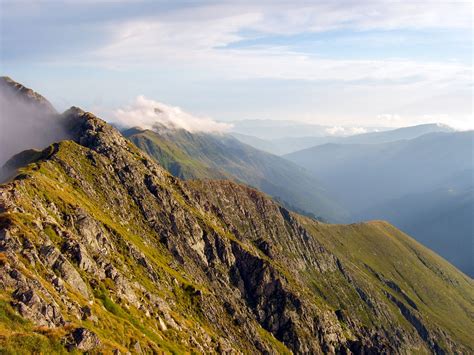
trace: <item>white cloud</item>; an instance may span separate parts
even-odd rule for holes
[[[365,82],[378,81],[370,84],[399,85],[422,83],[429,85],[448,85],[453,82],[467,84],[471,82],[472,68],[467,65],[456,63],[414,60],[397,58],[386,58],[374,60],[323,59],[307,53],[294,52],[285,47],[270,45],[241,49],[223,48],[227,45],[254,36],[265,34],[282,34],[305,33],[342,28],[361,30],[366,29],[467,27],[471,20],[465,9],[465,3],[447,4],[425,2],[407,3],[388,3],[382,2],[362,2],[333,5],[325,3],[291,5],[286,3],[252,5],[247,3],[234,5],[207,5],[167,12],[165,16],[157,15],[107,25],[106,29],[109,34],[109,43],[88,55],[85,61],[117,69],[135,67],[167,67],[171,69],[205,72],[207,77],[215,77],[223,79],[248,79],[269,78],[274,79],[336,81],[351,82],[356,81]]]
[[[343,59],[324,59],[312,54],[295,52],[283,46],[268,45],[242,49],[224,48],[230,44],[245,39],[267,35],[284,35],[342,29],[354,31],[376,29],[471,28],[472,23],[470,3],[421,1],[413,2],[370,1],[344,2],[265,2],[257,4],[238,2],[215,4],[204,3],[185,6],[157,13],[104,22],[103,33],[105,44],[97,49],[86,51],[73,57],[74,64],[100,66],[120,70],[154,68],[165,68],[179,76],[189,72],[189,76],[212,78],[223,80],[272,79],[339,82],[373,87],[418,85],[420,90],[432,91],[437,87],[464,86],[471,85],[473,72],[470,65],[453,62],[437,62],[433,60],[417,60],[398,58],[384,58],[371,60]],[[67,59],[61,56],[54,64],[62,66]]]
[[[472,120],[472,115],[468,116],[453,117],[452,115],[439,113],[437,114],[411,114],[407,115],[395,114],[381,114],[376,116],[380,124],[393,127],[399,127],[422,124],[435,123],[441,126],[443,125],[447,125],[458,130],[474,130],[474,124]]]
[[[79,28],[74,19],[80,19],[81,26],[93,29],[95,36],[82,45],[60,54],[48,49],[45,64],[54,69],[76,65],[98,68],[101,73],[103,68],[118,70],[117,74],[112,72],[109,86],[132,81],[130,86],[122,87],[110,96],[133,97],[139,93],[163,97],[165,92],[173,92],[166,99],[222,119],[258,117],[295,119],[303,117],[333,126],[365,123],[378,124],[377,115],[394,112],[404,117],[397,122],[395,115],[387,124],[398,125],[441,112],[460,122],[472,122],[472,65],[444,60],[432,53],[413,59],[409,50],[391,52],[399,54],[398,58],[381,55],[372,59],[351,59],[352,52],[338,53],[338,60],[331,56],[331,50],[325,58],[310,53],[298,52],[270,40],[274,37],[316,33],[332,30],[346,31],[358,42],[357,31],[373,30],[375,40],[387,41],[385,37],[378,37],[379,30],[402,29],[408,43],[413,47],[411,33],[419,30],[442,29],[466,29],[470,35],[472,24],[472,2],[412,1],[263,1],[257,2],[239,1],[211,3],[205,1],[184,3],[176,6],[139,6],[132,4],[130,15],[122,13],[127,7],[114,7],[112,11],[76,0],[77,7],[86,6],[94,16],[76,16],[83,13],[74,7],[69,7],[68,27]],[[22,20],[26,13],[38,11],[52,30],[40,36],[69,49],[76,39],[64,35],[64,26],[39,6],[33,11],[29,5],[17,13]],[[269,37],[257,45],[240,48],[228,46],[242,40]],[[105,83],[99,83],[104,87],[95,91],[112,92]],[[144,73],[150,77],[148,81],[136,79]],[[462,37],[460,41],[467,47],[473,45]],[[298,81],[300,86],[293,90],[291,81]],[[228,88],[235,83],[244,89]],[[35,31],[22,31],[30,37]],[[368,52],[363,58],[372,58]],[[108,107],[117,106],[116,101]],[[22,53],[21,58],[30,58]]]
[[[146,129],[154,129],[159,125],[163,125],[170,129],[177,128],[184,129],[193,132],[223,132],[229,130],[232,125],[225,123],[217,122],[207,117],[197,117],[185,112],[180,107],[169,106],[159,102],[145,98],[144,96],[138,96],[132,104],[126,107],[114,111],[112,121],[117,124],[124,127],[138,127]]]
[[[328,135],[335,136],[349,136],[358,134],[367,133],[369,130],[367,128],[361,127],[352,127],[336,126],[332,126],[334,127],[330,127],[325,130]]]

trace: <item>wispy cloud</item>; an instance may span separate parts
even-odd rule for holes
[[[183,104],[183,90],[190,90],[187,100],[201,101],[198,112],[218,114],[219,118],[244,114],[256,117],[262,113],[269,117],[304,118],[325,117],[379,121],[376,116],[389,112],[400,112],[407,118],[411,111],[418,116],[436,114],[434,107],[444,113],[451,111],[463,121],[472,111],[468,102],[472,89],[472,28],[471,2],[409,1],[267,1],[252,3],[247,1],[215,2],[210,1],[175,3],[156,1],[70,1],[66,2],[46,1],[22,2],[4,1],[2,21],[2,66],[22,70],[21,66],[40,65],[42,69],[54,72],[63,71],[73,78],[76,69],[86,72],[91,68],[97,73],[112,72],[114,86],[118,80],[133,82],[139,73],[148,73],[148,87],[164,85],[175,96],[165,101]],[[331,48],[331,38],[324,36],[335,31],[343,34],[344,40]],[[151,97],[159,97],[153,92],[138,87],[129,97],[144,93]],[[430,41],[429,50],[424,53],[424,38],[437,38]],[[251,86],[258,80],[269,82],[268,86]],[[307,86],[319,99],[316,107]],[[298,81],[292,90],[287,87],[288,81]],[[378,46],[377,56],[370,51],[371,46]],[[107,94],[119,95],[113,86]],[[267,97],[273,91],[280,91],[279,96]],[[250,86],[246,90],[240,89],[244,83]],[[238,85],[240,97],[234,96]],[[398,49],[386,50],[402,43]],[[309,35],[312,40],[301,44]],[[310,41],[318,41],[317,49]],[[341,115],[341,105],[346,111]],[[234,106],[224,105],[233,101]]]
[[[266,33],[282,33],[286,34],[302,32],[325,31],[336,28],[351,28],[358,31],[371,28],[406,28],[461,27],[470,25],[470,17],[460,9],[465,6],[423,2],[414,4],[361,2],[356,5],[337,6],[324,4],[292,6],[283,3],[266,7],[249,5],[233,6],[205,6],[190,10],[183,9],[160,16],[147,17],[125,22],[118,26],[114,22],[108,25],[107,30],[110,34],[109,43],[87,54],[90,61],[116,69],[138,66],[165,65],[205,71],[211,75],[228,79],[247,79],[264,78],[310,80],[331,80],[347,82],[362,81],[368,84],[373,80],[377,84],[408,84],[422,82],[439,85],[448,82],[469,83],[472,76],[472,68],[466,64],[429,61],[417,61],[409,58],[357,59],[323,59],[319,56],[271,44],[239,49],[225,48],[228,44]]]

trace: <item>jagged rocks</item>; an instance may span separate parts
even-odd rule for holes
[[[81,319],[84,320],[89,320],[95,323],[99,322],[97,316],[94,315],[92,310],[90,306],[86,305],[82,307],[81,308],[80,310],[81,314]]]
[[[99,223],[90,217],[86,212],[79,208],[75,212],[73,226],[77,231],[79,241],[83,244],[87,245],[87,247],[92,253],[105,255],[114,250],[110,243],[107,237],[106,233]]]
[[[30,320],[36,324],[50,327],[64,324],[64,320],[58,305],[54,301],[50,302],[47,302],[39,296],[37,292],[32,289],[25,286],[18,289],[12,295],[14,300],[13,305],[19,312],[22,316]]]
[[[66,346],[69,351],[76,349],[85,352],[87,352],[97,348],[101,345],[101,343],[97,335],[89,330],[85,328],[77,328],[72,331],[65,339]]]
[[[52,245],[47,245],[40,248],[40,254],[45,263],[50,266],[59,273],[64,280],[84,297],[87,298],[89,297],[89,293],[87,287],[85,283],[78,272],[71,264],[61,253],[57,248]]]
[[[10,250],[11,251],[18,250],[20,246],[16,238],[13,237],[10,230],[6,228],[3,228],[0,232],[0,251],[6,251]]]

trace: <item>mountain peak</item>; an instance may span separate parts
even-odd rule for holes
[[[33,148],[41,150],[50,144],[63,139],[67,139],[67,135],[57,112],[49,101],[41,95],[33,90],[15,81],[8,77],[0,77],[0,107],[1,111],[0,118],[1,122],[0,139],[1,144],[0,155],[0,167],[12,156],[24,150]]]
[[[0,79],[0,90],[2,95],[14,95],[18,98],[22,99],[26,103],[37,106],[39,109],[43,110],[48,113],[57,113],[52,104],[44,97],[33,90],[15,81],[7,76],[2,76]]]

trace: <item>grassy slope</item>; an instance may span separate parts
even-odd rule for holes
[[[30,204],[36,199],[45,200],[58,206],[61,210],[66,212],[72,210],[76,206],[83,208],[96,219],[114,231],[117,235],[126,240],[132,240],[146,250],[137,235],[127,230],[116,221],[113,216],[101,208],[105,199],[98,190],[97,200],[93,201],[82,191],[78,189],[62,170],[61,166],[49,160],[44,162],[32,164],[19,171],[28,179],[17,181],[17,188],[25,195],[24,206],[28,208],[27,213],[22,213],[2,215],[2,221],[12,220],[17,224],[22,226],[22,232],[34,240],[39,238],[38,231],[31,218],[34,214],[34,206]],[[135,316],[137,311],[125,311],[111,300],[102,284],[99,289],[93,292],[97,301],[93,307],[93,312],[97,314],[99,321],[98,325],[91,322],[74,319],[70,319],[73,324],[85,326],[98,334],[105,343],[105,349],[117,349],[128,350],[120,345],[123,341],[128,342],[145,337],[144,330],[148,328],[155,328],[155,325],[147,324],[141,316]],[[55,154],[60,158],[80,165],[82,169],[81,174],[83,178],[92,182],[100,176],[100,172],[96,172],[93,167],[86,163],[84,157],[85,149],[71,142],[62,142]],[[161,342],[158,337],[155,335],[150,337],[158,343],[154,345],[158,349],[174,351],[176,347],[165,341]],[[169,260],[164,255],[155,252],[152,258],[162,270]],[[51,287],[46,280],[46,270],[34,270],[37,274],[36,279],[46,287]],[[19,332],[15,331],[10,334],[2,345],[8,350],[9,343],[13,342]],[[61,238],[52,238],[59,248],[61,245]],[[128,259],[125,250],[116,257]],[[150,233],[138,224],[134,228],[140,228],[143,234]],[[59,340],[54,336],[49,336],[52,345]],[[76,294],[77,301],[81,304],[87,304]],[[33,332],[33,337],[37,336],[38,330],[30,328]],[[15,329],[14,324],[7,322],[8,327]],[[131,201],[122,201],[132,207]],[[135,272],[138,277],[140,270],[138,267]],[[125,261],[133,266],[132,260]],[[16,351],[23,349],[17,347]],[[166,271],[170,270],[165,266]],[[126,193],[121,196],[126,197]],[[152,249],[149,253],[156,250]]]
[[[191,156],[172,140],[168,140],[150,131],[138,132],[129,138],[134,142],[134,144],[154,158],[165,168],[172,174],[177,177],[185,179],[208,179],[231,178],[231,176],[216,168],[213,168],[203,161],[199,161]]]
[[[51,353],[64,354],[68,353],[60,342],[60,338],[65,335],[66,329],[51,329],[36,327],[30,322],[19,316],[10,304],[10,300],[5,294],[0,294],[0,352],[8,354],[22,354],[29,353],[46,354]]]
[[[65,238],[57,235],[53,228],[39,230],[35,220],[36,214],[36,203],[41,202],[47,205],[55,205],[62,213],[72,213],[76,207],[83,209],[106,228],[114,236],[117,248],[115,258],[129,269],[118,268],[133,280],[141,284],[147,290],[167,300],[172,299],[172,317],[180,324],[186,324],[188,332],[195,332],[198,328],[204,330],[211,339],[217,338],[218,330],[204,321],[199,308],[193,300],[194,291],[206,292],[206,286],[199,283],[175,262],[169,252],[157,241],[150,247],[149,241],[157,237],[143,218],[123,186],[117,186],[115,197],[100,189],[107,174],[86,158],[88,149],[68,140],[46,149],[50,152],[41,156],[49,160],[32,163],[18,171],[19,177],[13,183],[21,196],[22,212],[9,212],[0,214],[0,225],[13,223],[33,244],[40,243],[44,232],[59,250]],[[190,335],[173,329],[162,331],[154,319],[145,317],[143,313],[133,306],[125,306],[115,301],[113,296],[114,280],[107,279],[92,290],[94,301],[91,312],[98,317],[98,323],[66,316],[67,326],[51,329],[35,326],[17,315],[10,305],[12,289],[0,290],[0,353],[21,354],[35,351],[46,354],[65,352],[61,339],[70,329],[81,326],[91,330],[99,336],[103,345],[101,349],[110,352],[116,348],[126,353],[136,341],[157,352],[177,354],[200,351],[196,348],[183,346],[181,341]],[[143,267],[132,258],[123,241],[130,242],[149,259],[160,277],[160,284],[152,282]],[[72,166],[82,179],[95,188],[93,199],[67,174],[58,160]],[[38,264],[34,269],[22,270],[55,294],[48,279],[49,270]],[[288,349],[264,329],[257,325],[263,342],[284,352]],[[68,296],[82,306],[89,305],[88,301],[68,287]],[[173,186],[165,183],[161,188],[173,191],[178,201],[185,203]],[[132,153],[138,161],[143,159],[143,154],[131,145]],[[188,213],[199,215],[192,207],[186,206]],[[90,280],[90,276],[81,271],[81,275],[86,282]],[[127,221],[118,217],[127,209]],[[0,253],[0,267],[6,259],[4,254]],[[113,198],[118,198],[116,205],[110,203]],[[63,314],[68,314],[67,308],[62,307]],[[58,296],[57,303],[63,305]],[[23,258],[24,265],[30,264]],[[230,325],[228,331],[233,332]],[[58,217],[51,215],[53,220]]]
[[[120,204],[110,204],[112,197],[99,188],[103,185],[111,185],[102,179],[115,179],[109,177],[87,158],[87,149],[71,142],[61,142],[56,151],[50,152],[56,159],[31,164],[22,170],[22,177],[13,183],[23,197],[22,205],[26,211],[22,213],[10,213],[1,216],[3,222],[9,220],[21,227],[22,232],[35,242],[41,237],[35,222],[36,212],[34,202],[39,200],[54,204],[60,211],[67,212],[78,205],[109,229],[117,239],[117,256],[133,273],[133,279],[164,298],[175,299],[174,317],[193,329],[198,328],[205,329],[212,338],[217,334],[217,330],[203,320],[190,295],[186,290],[206,289],[206,285],[200,285],[174,263],[168,251],[156,243],[151,247],[146,241],[155,237],[122,185],[114,186]],[[297,217],[323,246],[340,258],[358,284],[380,295],[380,299],[384,299],[383,290],[395,293],[380,281],[380,275],[395,282],[418,306],[433,327],[438,324],[448,331],[452,338],[474,348],[470,333],[473,328],[472,313],[474,298],[472,281],[465,277],[449,264],[393,227],[383,222],[344,226],[320,224],[303,217]],[[74,325],[85,326],[98,334],[103,342],[106,350],[117,348],[126,351],[124,346],[138,340],[153,349],[179,353],[186,350],[178,344],[181,334],[173,330],[161,331],[153,321],[145,317],[135,308],[124,309],[120,304],[115,303],[110,292],[114,285],[102,283],[94,290],[93,312],[99,317],[99,323],[69,319]],[[355,314],[360,321],[368,325],[378,321],[364,309],[351,308],[352,304],[360,306],[360,300],[352,299],[356,296],[345,280],[326,274],[327,280],[318,279],[316,275],[306,275],[308,284],[314,283],[318,290],[304,297],[312,297],[315,303],[325,308],[344,309]],[[30,342],[40,342],[45,351],[55,351],[61,334],[67,329],[59,329],[52,333],[37,329],[25,323],[18,325],[19,320],[12,316],[7,304],[3,311],[2,326],[6,331],[7,337],[0,340],[3,348],[26,352],[31,349]],[[132,260],[120,240],[130,241],[152,261],[154,267],[165,281],[175,277],[179,284],[170,288],[157,286],[147,278],[142,267]],[[57,159],[73,167],[80,177],[95,188],[93,199],[67,174]],[[47,271],[39,267],[30,273],[47,288],[52,288],[46,278]],[[288,266],[266,258],[291,282],[294,277],[294,270],[287,270]],[[261,328],[261,337],[277,348],[283,346]],[[177,201],[182,201],[174,187],[165,182],[163,188],[176,194]],[[54,232],[46,231],[59,248],[61,240]],[[212,225],[215,230],[231,239],[236,238],[216,225]],[[307,295],[310,286],[295,285],[295,289]],[[200,212],[182,202],[188,213],[198,216]],[[131,146],[131,153],[139,161],[143,159],[143,155]],[[70,290],[71,297],[81,304],[85,304],[85,300]],[[23,333],[29,338],[20,344],[14,342]],[[399,323],[409,330],[409,325],[400,315]],[[249,241],[239,241],[247,248],[253,248]],[[125,212],[128,217],[127,222],[117,217]],[[390,309],[394,315],[399,311],[392,305]],[[3,300],[9,301],[7,294],[2,293]],[[283,250],[283,254],[291,256],[291,252]]]
[[[376,219],[386,220],[403,230],[456,265],[464,272],[472,276],[474,272],[474,266],[472,261],[473,211],[473,194],[474,178],[472,174],[474,131],[449,133],[432,133],[414,139],[380,144],[363,144],[357,145],[329,144],[308,149],[288,155],[288,158],[314,172],[325,184],[331,192],[337,196],[352,213],[352,222]]]
[[[472,309],[474,302],[474,282],[442,258],[388,223],[380,221],[347,225],[330,225],[318,223],[306,218],[300,217],[300,221],[313,235],[317,240],[339,257],[357,278],[365,280],[377,288],[393,292],[390,288],[383,284],[374,271],[385,279],[395,282],[405,293],[429,318],[431,323],[436,323],[448,330],[453,338],[473,345],[474,315]]]

